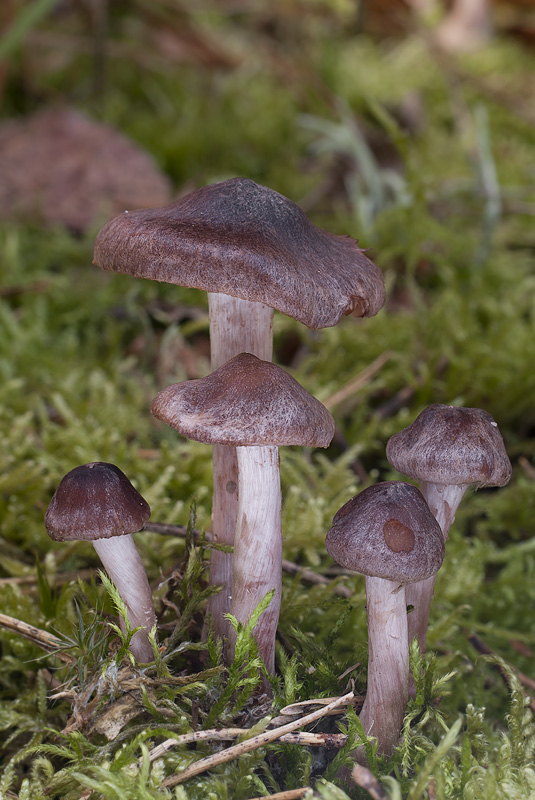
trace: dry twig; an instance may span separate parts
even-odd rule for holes
[[[304,798],[308,796],[313,797],[317,796],[315,792],[309,787],[303,787],[297,789],[289,790],[270,795],[254,798],[251,800],[299,800],[299,798]]]
[[[286,559],[282,559],[282,570],[290,574],[297,575],[301,580],[318,585],[327,585],[331,584],[331,580],[320,574],[314,572]],[[169,536],[174,536],[185,539],[188,529],[184,526],[162,523],[149,521],[145,525],[145,530]],[[353,596],[353,593],[347,586],[339,585],[334,588],[334,593],[340,596],[348,598]],[[201,537],[201,532],[197,530],[193,530],[193,536],[197,539]],[[204,536],[207,542],[211,542],[211,536],[209,532],[205,532]]]
[[[57,586],[74,581],[80,578],[83,580],[88,580],[95,575],[95,570],[89,569],[86,569],[75,572],[56,573],[54,577],[54,584]],[[37,585],[38,579],[36,574],[30,574],[28,575],[5,578],[0,578],[0,587],[6,585]]]
[[[42,649],[55,655],[65,663],[72,663],[75,659],[69,654],[61,651],[63,644],[59,639],[46,631],[37,628],[27,623],[10,616],[0,613],[0,626],[17,633],[31,641]]]
[[[316,721],[324,716],[330,711],[352,701],[354,694],[351,692],[339,698],[328,705],[312,713],[292,722],[259,735],[233,746],[220,753],[214,754],[191,764],[179,774],[170,776],[163,781],[162,788],[171,788],[184,782],[190,778],[265,745],[280,739],[285,734],[290,733],[305,725]]]
[[[330,410],[349,398],[355,394],[366,385],[377,372],[379,372],[391,357],[392,353],[387,350],[377,357],[372,363],[350,380],[342,387],[327,398],[322,401],[324,405]]]
[[[236,739],[240,736],[247,734],[248,730],[240,728],[226,728],[226,729],[198,731],[180,735],[166,740],[149,751],[149,760],[152,762],[161,757],[177,746],[203,741],[224,741]],[[347,736],[343,734],[336,734],[301,732],[285,734],[278,740],[287,744],[295,744],[305,746],[325,747],[327,749],[335,749],[343,747],[347,741]],[[140,756],[139,763],[143,760]]]

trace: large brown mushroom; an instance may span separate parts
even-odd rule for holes
[[[406,586],[436,574],[444,559],[444,541],[439,527],[420,492],[412,484],[393,481],[370,486],[345,504],[336,514],[326,538],[327,552],[342,566],[366,576],[366,586],[369,652],[367,694],[360,716],[365,733],[377,739],[379,753],[390,755],[398,740],[409,695],[409,650],[408,646]]]
[[[161,391],[152,402],[151,412],[183,435],[201,442],[237,447],[238,464],[238,505],[232,586],[231,611],[241,623],[246,623],[264,596],[274,588],[275,594],[269,607],[262,615],[254,630],[254,636],[269,673],[274,671],[275,636],[280,609],[282,562],[281,499],[278,447],[285,444],[327,448],[334,434],[334,420],[326,408],[280,367],[244,352],[205,378],[174,384]]]
[[[264,360],[271,360],[273,308],[289,315],[313,329],[336,325],[343,315],[372,316],[380,310],[385,300],[384,282],[380,270],[350,237],[334,235],[317,228],[293,202],[275,191],[245,178],[235,178],[201,188],[163,208],[124,213],[109,222],[100,232],[95,243],[94,262],[103,269],[208,291],[209,304],[212,371],[242,352],[249,352]],[[233,447],[214,444],[213,455],[214,491],[212,517],[212,534],[215,542],[232,546],[238,505],[236,452]],[[232,556],[213,550],[210,574],[210,583],[223,585],[222,592],[211,599],[210,606],[217,632],[224,636],[228,628],[222,617],[230,608]]]
[[[437,404],[427,408],[405,429],[391,437],[386,448],[387,459],[399,472],[419,481],[419,487],[439,525],[446,541],[458,507],[468,487],[504,486],[511,478],[511,465],[497,424],[486,411],[476,408],[459,407]],[[421,652],[425,653],[428,622],[435,581],[434,576],[413,585],[407,590],[407,601],[415,608],[409,619],[409,640],[417,637]]]
[[[119,468],[106,462],[92,462],[75,468],[64,476],[52,498],[45,514],[45,527],[50,537],[56,541],[78,540],[91,541],[109,576],[125,603],[131,628],[141,627],[133,636],[130,648],[137,660],[144,663],[152,661],[154,657],[148,634],[156,622],[151,591],[143,565],[131,534],[142,529],[150,516],[150,507]],[[120,618],[120,626],[124,629],[124,623]]]

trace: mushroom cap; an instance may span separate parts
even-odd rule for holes
[[[52,540],[61,541],[79,539],[89,541],[137,532],[143,528],[151,513],[150,506],[132,485],[124,473],[115,465],[104,462],[94,462],[74,468],[64,476],[54,494],[45,514],[45,527]]]
[[[435,575],[444,560],[445,548],[444,537],[422,494],[413,484],[397,481],[390,481],[376,484],[365,489],[349,501],[337,512],[326,538],[326,549],[333,559],[346,568],[365,575],[381,578],[405,584],[422,580]]]
[[[75,231],[84,231],[96,222],[123,211],[125,207],[136,208],[161,205],[171,200],[171,182],[158,168],[150,155],[124,135],[110,126],[90,119],[71,109],[49,109],[26,117],[5,122],[0,127],[0,217],[10,219],[37,219],[48,225],[64,225]]]
[[[391,437],[387,444],[386,453],[389,463],[400,472],[412,478],[432,483],[448,485],[503,486],[511,479],[511,466],[497,424],[487,412],[481,409],[458,407],[437,404],[427,408],[407,428]]]
[[[171,385],[158,393],[151,405],[151,413],[188,438],[206,443],[236,446],[293,445],[328,447],[334,434],[335,425],[331,413],[289,374],[271,362],[263,361],[248,353],[241,353],[206,377]]]
[[[350,237],[331,234],[315,227],[297,205],[277,192],[245,178],[235,178],[198,189],[166,207],[125,213],[109,221],[96,237],[93,262],[103,269],[228,295],[249,301],[262,303],[295,318],[312,329],[336,325],[343,315],[353,313],[357,316],[374,316],[385,303],[385,291],[382,273]]]

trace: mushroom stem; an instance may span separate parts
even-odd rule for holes
[[[242,352],[248,352],[265,361],[272,361],[272,339],[273,309],[261,303],[248,301],[218,293],[208,293],[210,324],[211,364],[212,372]],[[238,471],[235,447],[215,444],[213,448],[213,476],[212,535],[214,544],[233,545],[238,506]],[[212,616],[215,633],[220,637],[229,636],[229,623],[223,616],[230,611],[233,555],[212,549],[210,567],[210,584],[222,586],[221,592],[209,598],[207,610]]]
[[[396,582],[376,577],[366,576],[366,587],[369,651],[367,693],[360,717],[365,733],[378,739],[378,753],[390,756],[399,738],[408,699],[408,685],[409,657],[407,631],[407,619],[405,587]]]
[[[237,448],[239,483],[239,494],[232,588],[231,612],[241,623],[246,624],[263,597],[271,590],[276,590],[273,598],[254,629],[254,637],[269,674],[274,673],[275,639],[281,602],[282,568],[281,497],[278,448],[273,446],[248,446]],[[231,644],[233,649],[235,642],[235,633],[231,631]]]
[[[210,336],[211,366],[212,372],[242,352],[248,352],[263,360],[272,361],[273,309],[261,303],[248,301],[220,293],[209,293],[208,296],[210,323]]]
[[[439,524],[446,542],[447,541],[450,527],[454,521],[456,512],[467,488],[468,484],[454,485],[438,484],[424,481],[420,481],[419,487],[433,515]],[[436,576],[431,576],[430,578],[408,585],[406,589],[406,598],[407,604],[413,606],[413,610],[408,617],[408,634],[409,644],[416,636],[422,655],[426,650],[426,640],[428,623]]]
[[[93,540],[94,547],[110,579],[116,587],[127,608],[129,622],[132,629],[138,627],[143,628],[133,636],[130,647],[132,653],[139,662],[146,663],[154,660],[152,648],[148,638],[148,633],[156,623],[156,617],[153,605],[152,595],[144,567],[131,534]],[[124,633],[124,622],[121,617],[118,621]]]

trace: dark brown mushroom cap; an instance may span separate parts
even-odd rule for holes
[[[263,361],[248,353],[243,352],[206,377],[172,385],[158,393],[151,404],[151,412],[186,437],[206,443],[236,446],[292,445],[327,447],[334,436],[334,421],[328,410],[284,370],[270,362]]]
[[[427,407],[407,428],[391,437],[386,448],[387,459],[398,471],[412,478],[433,483],[449,485],[504,486],[511,478],[511,466],[497,424],[487,412],[481,409],[438,405]]]
[[[333,559],[346,568],[365,575],[381,578],[406,584],[425,579],[435,574],[441,566],[445,552],[444,538],[439,525],[433,516],[423,496],[414,485],[398,481],[391,481],[376,484],[364,490],[344,505],[334,517],[332,527],[326,536],[326,548]]]
[[[104,462],[94,462],[74,468],[63,477],[45,513],[45,527],[52,540],[61,541],[78,539],[91,541],[136,532],[142,529],[151,514],[150,506],[132,485],[124,473],[115,465]]]
[[[374,316],[385,303],[385,290],[381,272],[350,237],[331,234],[315,227],[297,205],[277,192],[244,178],[235,178],[198,189],[166,207],[125,213],[108,222],[96,238],[93,262],[104,269],[263,303],[295,318],[311,328],[321,328],[335,325],[343,315],[353,313],[357,316]]]

